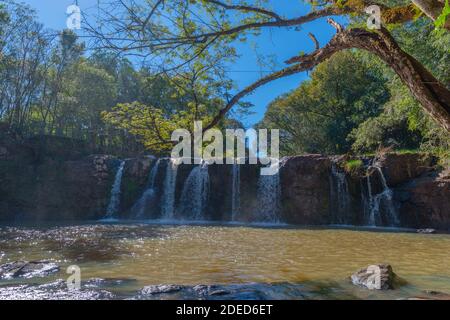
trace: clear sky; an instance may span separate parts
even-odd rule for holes
[[[325,44],[334,34],[334,29],[326,23],[325,18],[303,26],[300,30],[287,30],[283,28],[276,28],[264,30],[258,38],[253,39],[256,45],[257,51],[266,55],[274,55],[280,69],[284,66],[283,61],[302,52],[311,52],[314,47],[312,41],[307,37],[308,32],[314,33],[321,44]],[[303,73],[278,80],[261,87],[245,100],[252,102],[255,106],[252,110],[256,113],[242,120],[246,126],[250,126],[261,120],[269,103],[278,96],[295,88],[304,80],[308,78],[307,73]],[[40,21],[50,28],[58,30],[65,28],[67,19],[66,10],[69,5],[74,4],[76,0],[21,0],[37,10]],[[242,88],[257,80],[262,75],[258,72],[259,68],[255,61],[257,55],[253,46],[246,44],[237,44],[238,52],[242,55],[235,65],[230,66],[229,76],[236,81],[238,87]],[[271,6],[278,13],[287,17],[294,17],[308,12],[308,7],[302,4],[303,1],[295,0],[271,0]],[[77,0],[81,10],[88,10],[96,6],[98,0]]]

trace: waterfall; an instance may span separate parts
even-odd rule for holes
[[[240,208],[240,166],[238,163],[234,163],[232,169],[232,213],[231,218],[232,216],[232,221],[236,221],[237,218],[239,214]]]
[[[346,218],[351,210],[350,206],[351,200],[348,187],[347,178],[345,172],[338,170],[337,164],[333,162],[331,168],[330,182],[331,192],[331,199],[333,204],[332,209],[333,223],[342,224],[350,223]]]
[[[150,172],[147,184],[146,189],[140,198],[131,209],[132,214],[136,218],[143,218],[145,215],[148,208],[149,203],[154,199],[156,192],[156,188],[155,184],[156,178],[160,165],[161,159],[158,159],[150,171]]]
[[[373,196],[371,184],[370,175],[367,175],[366,182],[367,180],[367,186],[368,198],[369,199],[365,200],[365,205],[367,209],[365,209],[365,211],[368,217],[368,225],[373,226],[377,226],[377,220],[380,224],[381,220],[379,209],[379,205],[377,206]]]
[[[190,173],[184,184],[180,200],[180,205],[179,212],[181,216],[189,219],[198,221],[201,220],[205,220],[204,211],[205,210],[209,195],[209,179],[208,164],[205,162],[198,166],[194,167]]]
[[[387,221],[390,226],[399,226],[399,221],[396,209],[395,208],[393,200],[393,190],[388,187],[386,179],[381,168],[377,166],[375,167],[379,173],[384,191],[375,197],[379,199],[375,200],[378,202],[377,206],[379,207],[381,202],[384,202],[385,207],[387,215]]]
[[[395,208],[393,200],[393,191],[388,187],[386,179],[381,168],[377,166],[372,167],[375,168],[379,174],[383,189],[381,193],[374,195],[373,194],[371,185],[370,176],[367,176],[367,186],[369,199],[365,202],[368,206],[367,210],[369,214],[368,217],[368,221],[369,225],[373,226],[382,225],[382,213],[381,209],[384,208],[384,212],[386,213],[385,218],[386,221],[389,226],[399,226],[399,221],[396,209]]]
[[[165,178],[163,186],[163,191],[161,209],[161,217],[166,220],[170,220],[174,218],[174,213],[175,193],[178,165],[174,159],[168,159]]]
[[[107,212],[105,218],[114,218],[114,217],[118,212],[120,204],[121,184],[123,172],[125,164],[125,161],[122,161],[117,171],[113,185],[111,191],[111,195],[109,204],[107,208]]]
[[[281,190],[280,183],[280,177],[279,170],[276,174],[272,175],[260,175],[258,180],[257,193],[258,208],[257,217],[258,222],[264,222],[275,223],[279,222],[278,214],[279,210]]]

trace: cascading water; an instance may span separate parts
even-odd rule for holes
[[[333,205],[332,208],[333,223],[340,224],[345,224],[349,223],[347,216],[351,210],[350,206],[351,204],[351,200],[348,187],[347,178],[345,172],[339,170],[336,164],[333,161],[331,168],[330,183],[331,191],[331,197]]]
[[[185,182],[183,188],[180,200],[179,214],[183,217],[188,219],[197,221],[201,220],[205,220],[204,212],[209,196],[209,179],[208,164],[204,162],[201,164],[193,168]]]
[[[383,201],[386,209],[387,215],[387,220],[389,225],[392,226],[397,226],[399,225],[399,221],[396,209],[395,208],[393,200],[393,190],[388,187],[386,179],[381,168],[379,167],[374,167],[378,170],[382,183],[383,189],[382,193],[376,196],[380,198],[379,202]]]
[[[139,200],[135,204],[131,210],[132,213],[135,218],[143,218],[145,215],[148,208],[148,204],[153,200],[156,194],[156,188],[155,184],[156,178],[160,165],[161,159],[158,159],[155,163],[150,172],[146,189]]]
[[[368,221],[369,225],[373,226],[382,225],[382,208],[384,208],[384,212],[386,213],[385,218],[386,223],[390,226],[399,226],[399,221],[396,209],[395,208],[393,200],[393,191],[388,187],[386,179],[381,168],[377,166],[373,166],[372,168],[375,168],[379,174],[383,189],[381,193],[373,195],[371,184],[370,176],[367,176],[367,187],[369,199],[366,201],[368,216]]]
[[[176,161],[172,159],[168,159],[165,178],[163,187],[163,191],[161,209],[161,215],[162,219],[167,220],[172,220],[174,217],[175,208],[174,210],[175,198],[175,192],[177,175],[178,169],[178,165]]]
[[[365,214],[368,218],[368,225],[372,226],[376,226],[376,225],[381,223],[381,219],[379,210],[375,209],[375,204],[373,195],[372,190],[370,175],[367,175],[366,179],[367,183],[367,187],[368,199],[364,199],[365,210]]]
[[[111,191],[111,195],[105,218],[110,219],[115,217],[115,216],[118,212],[120,204],[121,184],[123,172],[125,164],[125,161],[122,161],[120,164],[117,172],[115,178]]]
[[[257,190],[258,209],[256,218],[259,222],[278,223],[279,219],[278,215],[280,204],[279,204],[281,192],[280,179],[279,170],[277,170],[277,173],[272,175],[260,175],[258,182]]]
[[[232,175],[232,221],[236,221],[239,214],[240,208],[240,166],[238,163],[234,163],[232,169],[233,170]]]

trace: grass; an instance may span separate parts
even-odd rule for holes
[[[345,170],[350,173],[357,173],[362,167],[363,169],[363,161],[359,159],[352,159],[354,160],[350,160],[346,161],[345,166]]]
[[[415,149],[397,149],[399,150],[394,150],[393,153],[402,155],[403,154],[414,154],[421,153],[419,150]]]

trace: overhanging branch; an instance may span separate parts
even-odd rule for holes
[[[285,62],[294,65],[278,71],[259,80],[238,93],[227,104],[203,130],[207,130],[217,125],[222,118],[229,112],[238,101],[256,89],[274,80],[288,76],[311,69],[323,62],[339,51],[355,48],[365,50],[375,54],[391,67],[408,87],[411,93],[431,116],[448,131],[450,131],[450,91],[415,59],[401,49],[390,34],[384,27],[380,30],[375,32],[357,28],[345,30],[332,19],[328,19],[328,23],[338,31],[326,46],[316,50],[310,54],[293,57]]]

